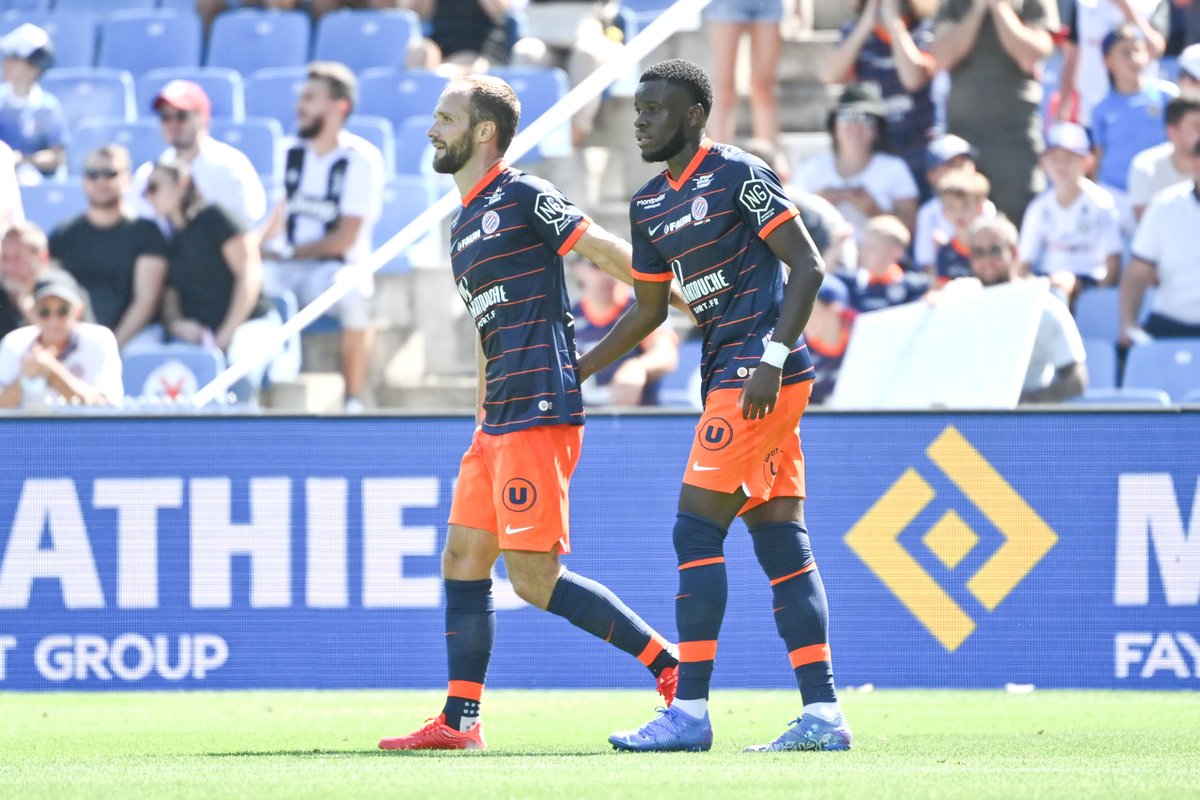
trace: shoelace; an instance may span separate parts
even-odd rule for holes
[[[669,709],[664,707],[658,707],[654,710],[661,715],[648,723],[642,730],[642,734],[649,734],[665,728],[664,732],[671,733],[675,733],[680,732],[681,728],[674,716],[669,713]]]

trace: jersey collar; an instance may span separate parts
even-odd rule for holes
[[[508,166],[504,160],[498,161],[462,199],[462,206],[466,207],[489,185],[494,181],[499,174]]]
[[[868,278],[867,282],[869,286],[889,286],[900,282],[904,280],[904,270],[899,264],[893,263],[882,276],[875,276],[868,274]]]
[[[704,137],[701,141],[698,150],[681,175],[678,180],[673,180],[668,169],[663,172],[672,190],[677,191],[681,190],[686,181],[690,178],[703,160],[708,154],[714,143],[710,138]]]

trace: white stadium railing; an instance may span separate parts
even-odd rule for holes
[[[212,381],[197,391],[190,399],[194,406],[202,407],[224,398],[234,384],[277,353],[288,340],[319,318],[342,298],[366,274],[373,274],[443,221],[460,203],[460,195],[456,189],[448,192],[376,250],[353,270],[346,270],[342,277],[266,339],[253,351],[230,365]],[[711,0],[677,0],[623,47],[617,55],[602,65],[514,138],[506,154],[507,160],[516,161],[532,149],[543,139],[619,79],[656,48],[680,30],[694,29],[696,18]]]

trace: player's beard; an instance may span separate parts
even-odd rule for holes
[[[443,174],[454,174],[462,169],[474,154],[474,141],[470,135],[464,135],[459,139],[446,145],[442,151],[435,151],[433,162],[433,167],[436,172]]]
[[[321,132],[323,128],[324,119],[318,116],[311,121],[307,126],[301,126],[298,130],[298,137],[305,140],[311,140],[317,137]]]
[[[673,158],[681,152],[686,144],[684,125],[681,123],[669,141],[664,145],[656,150],[642,152],[642,160],[647,163],[665,162]]]

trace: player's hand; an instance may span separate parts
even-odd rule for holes
[[[35,378],[39,376],[48,374],[48,366],[46,362],[48,358],[53,358],[45,348],[35,344],[22,360],[21,369],[22,375],[29,378]]]
[[[742,412],[743,419],[760,419],[774,411],[781,387],[782,370],[768,364],[760,363],[744,383],[739,398],[739,406]]]

